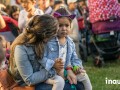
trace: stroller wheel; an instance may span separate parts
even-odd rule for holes
[[[104,62],[103,58],[99,57],[101,56],[96,56],[94,61],[94,65],[97,67],[103,67],[105,63]]]

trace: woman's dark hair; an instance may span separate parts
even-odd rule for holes
[[[16,45],[20,45],[31,44],[35,46],[35,51],[37,59],[41,59],[43,55],[44,51],[45,42],[44,41],[45,39],[49,39],[56,35],[58,28],[58,23],[57,19],[56,19],[53,17],[49,15],[37,15],[33,17],[28,24],[25,29],[23,33],[18,36],[12,44],[11,49],[10,62],[10,66],[13,66],[14,64],[14,53]]]
[[[14,5],[10,7],[9,13],[10,17],[14,18],[12,14],[17,11],[20,11],[19,7],[18,7]]]
[[[120,3],[120,0],[118,0],[118,3]]]
[[[12,14],[17,11],[20,11],[19,7],[18,7],[14,5],[10,6],[12,5],[7,5],[5,10],[4,10],[10,17],[14,18]]]

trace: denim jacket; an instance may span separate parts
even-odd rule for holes
[[[46,70],[49,71],[53,66],[55,62],[54,61],[55,59],[59,57],[60,51],[59,53],[60,49],[59,51],[60,46],[58,40],[57,36],[56,38],[55,36],[54,38],[50,40],[47,44],[45,48],[44,55],[43,59],[40,61],[38,61],[42,64],[43,68],[44,66]],[[65,64],[65,68],[68,66],[78,66],[82,68],[83,68],[82,63],[82,62],[78,57],[76,53],[75,45],[71,38],[68,36],[66,37],[67,41],[67,51]]]
[[[36,85],[38,83],[42,82],[46,80],[54,75],[55,75],[55,70],[50,69],[52,70],[48,72],[48,71],[44,69],[44,68],[38,61],[35,57],[36,57],[35,54],[34,49],[34,45],[18,45],[15,47],[14,58],[15,64],[14,69],[15,67],[15,73],[13,73],[10,69],[9,67],[10,72],[14,77],[15,81],[19,83],[21,85],[26,85],[26,84],[30,86],[31,85]]]

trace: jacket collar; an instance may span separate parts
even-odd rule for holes
[[[58,42],[58,37],[56,36],[54,37],[49,41],[54,41]],[[71,41],[72,39],[68,36],[66,37],[67,41]]]

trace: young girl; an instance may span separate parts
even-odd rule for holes
[[[70,74],[69,72],[67,78],[71,84],[77,84],[77,81],[81,82],[82,81],[84,85],[85,89],[86,90],[92,90],[91,82],[90,81],[88,76],[83,68],[82,63],[82,62],[78,57],[76,53],[75,46],[75,45],[71,38],[68,36],[70,32],[71,23],[75,16],[76,15],[70,15],[66,9],[62,8],[58,9],[54,14],[54,18],[55,16],[58,20],[59,24],[59,29],[57,35],[57,36],[52,39],[47,43],[44,55],[43,60],[39,61],[45,68],[48,71],[52,69],[50,68],[54,68],[55,65],[54,64],[55,62],[64,63],[64,69],[68,70],[67,71],[67,72],[72,71]],[[57,67],[56,71],[59,75],[66,79],[64,76],[65,75],[66,77],[64,70],[62,70],[58,68]],[[54,78],[51,78],[47,80],[46,83],[53,84],[54,84],[55,80]],[[62,65],[61,66],[62,68]]]
[[[20,11],[19,7],[18,7],[14,5],[10,6],[12,5],[7,5],[5,10],[8,15],[15,20],[18,21],[18,19]]]
[[[21,0],[21,4],[24,9],[25,10],[20,11],[19,17],[18,20],[18,25],[22,33],[23,29],[23,27],[24,29],[26,24],[30,19],[30,18],[34,16],[35,15],[42,15],[43,13],[43,11],[39,9],[37,9],[34,7],[35,3],[35,0]]]
[[[8,48],[10,48],[10,43],[6,41],[4,37],[0,35],[0,70],[7,69],[8,67],[8,63],[7,58],[9,58],[9,55],[7,51],[8,51]],[[9,45],[8,46],[8,44],[9,44]]]

